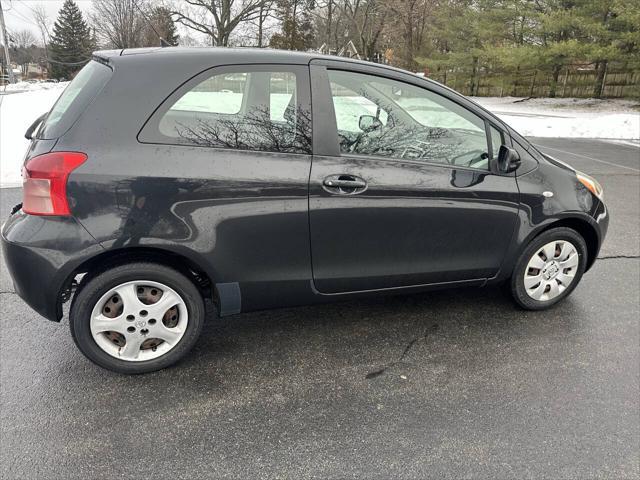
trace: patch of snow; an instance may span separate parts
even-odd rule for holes
[[[640,148],[640,139],[636,140],[629,140],[609,139],[604,139],[607,143],[611,143],[620,145],[624,145],[633,147]]]
[[[0,91],[20,92],[23,91],[31,91],[47,89],[57,89],[66,86],[69,82],[43,82],[39,81],[31,82],[23,82],[25,81],[4,85],[6,86],[0,87]]]
[[[473,100],[495,114],[524,136],[547,137],[592,138],[634,140],[640,139],[640,103],[632,100],[614,99],[608,100],[564,98],[537,98],[529,99],[510,97],[469,97]]]
[[[23,159],[30,142],[23,137],[26,131],[36,118],[50,109],[64,89],[68,83],[39,83],[26,85],[47,86],[41,88],[19,93],[5,94],[0,94],[0,187],[17,186],[22,185],[21,172]]]

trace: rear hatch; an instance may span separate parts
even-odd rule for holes
[[[24,158],[23,171],[23,203],[15,206],[12,214],[21,208],[29,213],[38,215],[68,215],[69,211],[66,198],[66,181],[71,171],[87,159],[84,153],[81,160],[78,156],[79,152],[53,152],[58,139],[71,129],[83,112],[104,87],[111,77],[113,71],[102,58],[94,59],[81,69],[65,89],[49,112],[36,119],[24,136],[32,141]]]

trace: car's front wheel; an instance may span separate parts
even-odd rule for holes
[[[578,284],[584,272],[587,258],[587,249],[584,239],[579,233],[572,229],[564,227],[559,227],[547,231],[534,238],[521,255],[516,264],[510,283],[511,294],[515,300],[521,307],[532,310],[542,310],[550,307],[569,295]]]
[[[143,262],[120,265],[93,276],[83,284],[75,296],[70,311],[70,326],[72,335],[77,345],[84,355],[100,366],[113,371],[131,374],[144,373],[165,368],[182,358],[194,345],[201,331],[205,314],[203,298],[198,289],[190,279],[174,269],[158,264]]]

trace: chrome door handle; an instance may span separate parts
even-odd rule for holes
[[[363,192],[366,189],[367,185],[366,181],[359,177],[347,174],[328,175],[324,180],[323,185],[324,189],[330,193],[345,194],[355,194]]]

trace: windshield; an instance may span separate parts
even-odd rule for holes
[[[63,92],[45,119],[37,135],[38,139],[52,139],[59,138],[69,129],[92,100],[108,81],[111,75],[111,69],[105,65],[92,60],[76,75]]]

